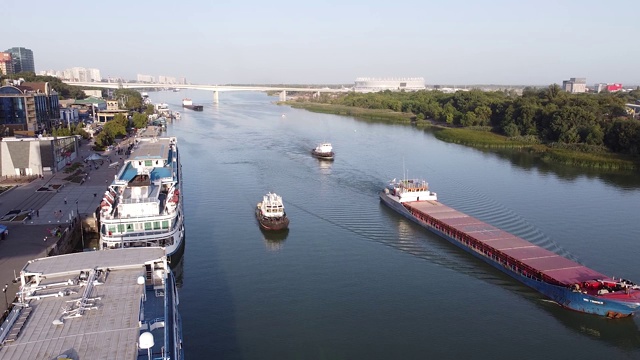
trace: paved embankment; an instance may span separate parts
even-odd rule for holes
[[[19,284],[13,284],[14,272],[18,273],[29,260],[46,256],[48,249],[53,246],[55,237],[50,235],[59,226],[65,227],[78,212],[83,215],[92,216],[99,205],[108,183],[110,183],[117,171],[115,167],[109,167],[109,156],[116,163],[122,156],[106,153],[102,165],[89,162],[85,167],[91,171],[83,184],[75,183],[64,179],[70,175],[62,171],[27,184],[22,184],[0,195],[0,223],[8,227],[9,234],[4,240],[0,240],[0,288],[4,288],[7,283],[6,297],[9,302],[14,298]],[[87,143],[80,146],[79,161],[92,153]],[[0,308],[3,312],[6,308],[2,293],[0,297]],[[30,212],[31,218],[25,215]]]

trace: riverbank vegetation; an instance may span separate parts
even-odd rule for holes
[[[640,98],[640,89],[625,93],[571,94],[563,91],[555,84],[543,89],[525,88],[522,95],[503,91],[486,92],[481,90],[461,91],[451,94],[446,94],[439,91],[359,93],[352,93],[330,96],[324,94],[317,98],[294,101],[287,104],[312,111],[345,115],[385,122],[410,124],[420,128],[434,128],[436,137],[445,141],[481,148],[510,148],[529,152],[546,160],[570,165],[617,169],[640,169],[640,122],[632,118],[625,109],[625,103],[633,103]]]

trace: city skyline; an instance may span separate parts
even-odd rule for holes
[[[44,3],[31,13],[28,27],[22,26],[23,16],[12,16],[2,21],[9,28],[22,28],[1,41],[0,48],[23,47],[33,50],[37,72],[50,69],[65,69],[77,66],[100,69],[103,78],[135,79],[138,74],[170,74],[200,84],[251,83],[307,83],[328,84],[351,83],[356,77],[424,77],[427,84],[480,84],[531,85],[559,84],[571,77],[587,78],[588,84],[607,83],[640,84],[634,61],[640,53],[630,42],[639,26],[624,16],[633,8],[634,2],[625,0],[609,3],[570,0],[560,3],[544,0],[530,3],[493,0],[481,3],[459,0],[446,3],[406,1],[390,3],[378,1],[330,1],[322,4],[281,1],[265,3],[255,1],[215,4],[198,1],[175,2],[159,1],[150,6],[141,3],[116,1],[106,6],[72,0],[62,7],[53,3]],[[51,27],[51,19],[65,19],[56,22],[57,34],[73,33],[75,41],[71,42],[67,36],[41,37]],[[9,14],[19,14],[22,9],[17,3],[7,3]],[[78,9],[77,15],[69,17],[74,8]]]

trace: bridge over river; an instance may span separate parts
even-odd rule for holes
[[[122,82],[114,83],[92,82],[83,82],[63,81],[67,84],[82,87],[111,88],[112,89],[122,88],[131,89],[157,88],[168,88],[213,91],[213,103],[219,103],[219,92],[238,91],[251,91],[262,92],[273,91],[280,92],[280,101],[286,101],[287,91],[292,92],[311,92],[319,94],[325,92],[329,93],[348,92],[353,90],[346,88],[334,89],[327,87],[320,88],[308,87],[296,87],[260,86],[244,86],[222,85],[177,84],[141,83],[126,83]]]

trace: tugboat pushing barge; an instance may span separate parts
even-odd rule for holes
[[[437,194],[430,191],[427,182],[423,180],[397,180],[393,179],[379,195],[384,203],[404,216],[412,220],[455,245],[537,291],[562,306],[576,311],[600,315],[612,318],[619,318],[632,315],[640,308],[640,287],[628,280],[611,278],[518,237],[451,208],[437,201]]]

